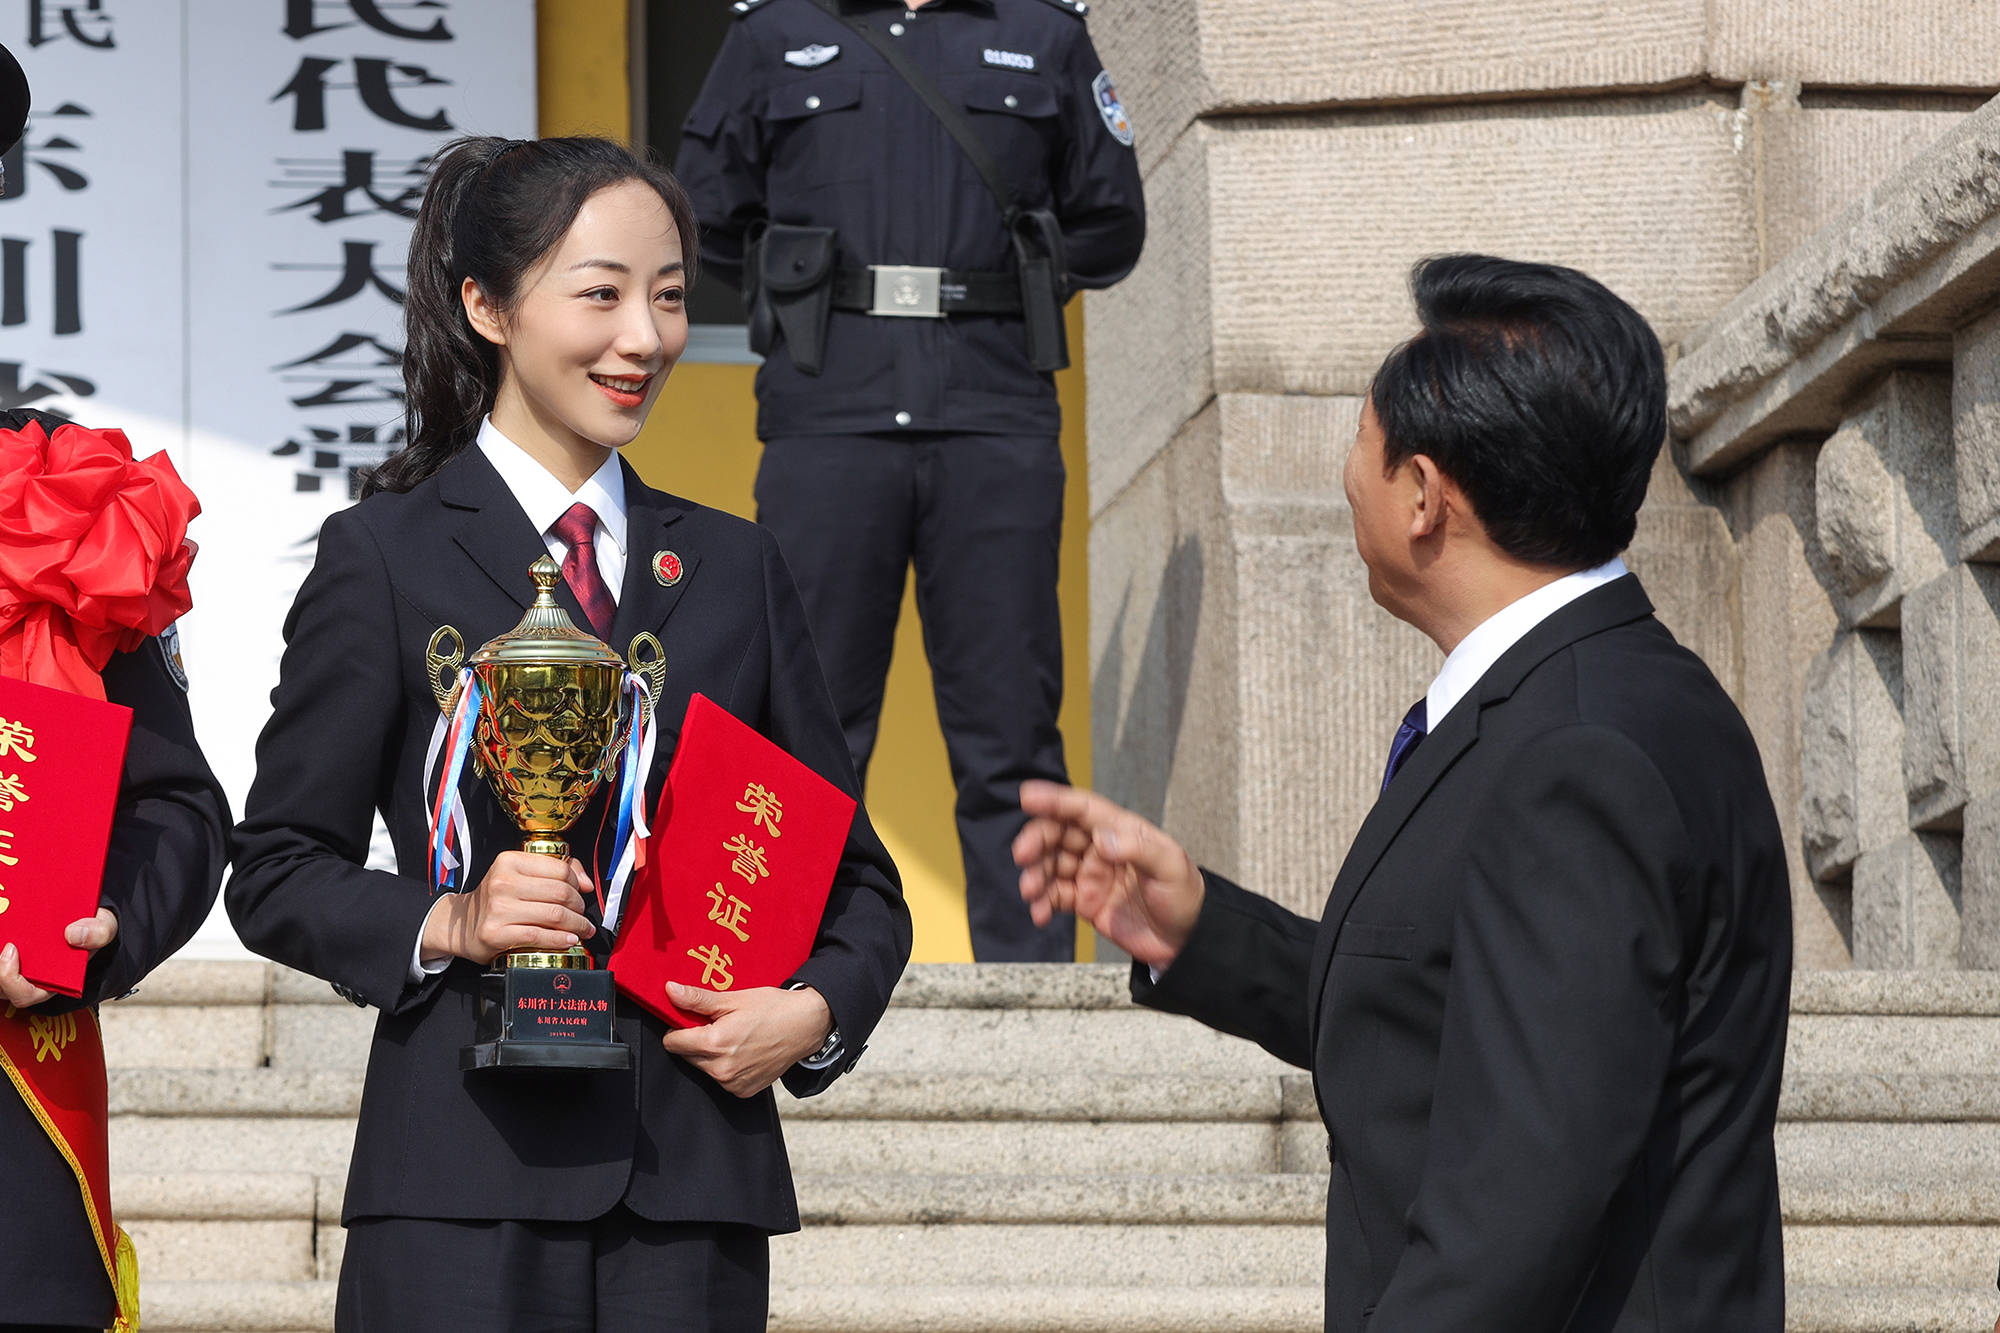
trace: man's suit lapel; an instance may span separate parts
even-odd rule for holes
[[[1591,635],[1650,616],[1653,608],[1635,576],[1627,575],[1583,595],[1549,616],[1505,652],[1481,678],[1477,686],[1416,749],[1366,817],[1335,880],[1316,939],[1309,985],[1314,1001],[1312,1017],[1316,1023],[1337,934],[1369,874],[1441,778],[1477,739],[1482,710],[1507,699],[1534,668],[1558,651]]]
[[[643,631],[658,635],[687,588],[698,576],[702,552],[674,547],[671,530],[687,511],[686,503],[645,485],[629,464],[623,462],[627,504],[626,567],[610,641],[615,651],[628,656],[631,640]],[[680,577],[670,585],[663,584],[655,572],[655,558],[663,551],[671,551],[680,562]]]

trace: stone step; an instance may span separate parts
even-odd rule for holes
[[[1178,1018],[1137,1009],[1126,999],[1123,969],[1104,965],[934,965],[911,967],[865,1058],[871,1071],[1029,1074],[1071,1057],[1084,1067],[1110,1075],[1280,1075],[1292,1071],[1251,1045]],[[133,997],[103,1007],[108,1057],[113,1068],[272,1067],[303,1070],[361,1069],[375,1016],[340,999],[323,982],[263,963],[174,963],[157,971]],[[1796,1075],[2000,1074],[2000,984],[1984,973],[1800,973],[1796,980],[1787,1067]]]
[[[1087,1121],[1153,1122],[1319,1120],[1310,1078],[1303,1073],[1220,1076],[1210,1074],[1158,1075],[1032,1072],[1014,1075],[862,1071],[843,1079],[826,1094],[801,1101],[779,1092],[781,1110],[788,1121],[826,1120]],[[114,1113],[151,1116],[352,1116],[358,1111],[362,1081],[360,1069],[120,1067],[110,1070],[110,1103]],[[1788,1121],[1847,1122],[2000,1122],[2000,1079],[1988,1075],[1927,1073],[1787,1074],[1781,1098],[1779,1118]]]
[[[850,1285],[773,1285],[770,1333],[1321,1333],[1322,1290],[1313,1286],[1188,1288],[936,1286],[883,1289]],[[331,1333],[335,1286],[331,1281],[283,1283],[157,1281],[144,1287],[144,1326],[153,1333]],[[1993,1293],[1926,1287],[1887,1291],[1798,1284],[1788,1289],[1786,1333],[1981,1333],[1996,1304]]]

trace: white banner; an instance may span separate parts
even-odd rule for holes
[[[534,0],[0,0],[18,16],[3,33],[33,83],[35,112],[21,166],[7,162],[10,198],[0,204],[0,321],[23,315],[0,330],[0,401],[61,410],[90,425],[124,427],[141,453],[167,447],[205,508],[195,526],[194,609],[182,627],[196,723],[205,750],[240,812],[282,645],[282,621],[311,561],[319,523],[351,500],[356,472],[400,443],[403,264],[429,154],[460,133],[529,137],[535,130]],[[198,957],[241,956],[219,908],[190,951]],[[28,188],[12,199],[18,168]],[[74,189],[62,166],[87,180]]]

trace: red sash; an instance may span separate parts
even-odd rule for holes
[[[129,1237],[113,1220],[110,1205],[108,1155],[108,1088],[102,1037],[95,1014],[87,1008],[56,1016],[34,1015],[0,1003],[0,1067],[75,1175],[93,1235],[118,1305],[115,1333],[135,1333],[139,1326],[137,1258]]]

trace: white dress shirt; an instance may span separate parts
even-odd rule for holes
[[[1455,705],[1472,692],[1488,670],[1512,647],[1556,611],[1594,589],[1625,575],[1628,571],[1618,556],[1600,566],[1566,575],[1514,601],[1482,622],[1452,650],[1429,686],[1426,696],[1426,733],[1434,731]]]
[[[627,515],[624,480],[616,450],[608,450],[604,462],[573,494],[547,469],[495,427],[488,416],[482,422],[476,442],[544,540],[549,554],[560,566],[570,548],[549,530],[577,502],[587,503],[597,515],[593,546],[600,573],[615,603],[621,591],[626,562]],[[452,957],[424,960],[421,928],[408,977],[413,984],[445,969]]]

